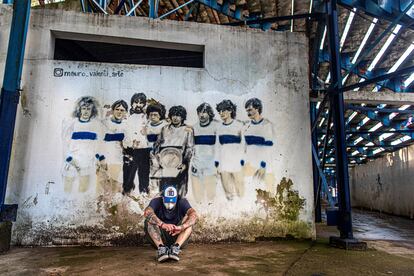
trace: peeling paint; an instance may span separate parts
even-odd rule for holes
[[[29,109],[28,108],[28,99],[26,90],[22,90],[21,93],[20,98],[20,102],[22,109],[23,115],[28,118],[30,118],[32,115]]]

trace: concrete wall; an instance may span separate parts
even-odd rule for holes
[[[186,197],[201,216],[193,236],[195,240],[215,241],[220,240],[251,240],[259,236],[284,236],[288,234],[299,237],[314,237],[312,176],[310,148],[307,39],[303,34],[286,32],[280,33],[202,24],[86,14],[57,10],[32,10],[28,36],[22,84],[23,90],[18,112],[13,153],[6,202],[19,204],[18,219],[14,226],[14,243],[27,245],[94,244],[131,244],[142,241],[143,210],[156,191],[152,190],[150,196],[140,193],[137,187],[128,197],[122,194],[122,163],[114,164],[116,177],[107,177],[115,171],[100,170],[96,174],[95,165],[90,168],[85,192],[78,188],[81,184],[81,175],[75,172],[72,190],[64,189],[69,170],[73,170],[65,159],[69,156],[64,149],[73,145],[74,140],[65,140],[65,125],[75,122],[73,111],[82,96],[93,96],[99,104],[99,115],[94,119],[102,132],[103,126],[113,116],[109,108],[115,100],[124,99],[128,104],[133,93],[141,92],[165,105],[167,110],[174,105],[183,105],[188,113],[186,123],[190,129],[198,124],[196,107],[203,102],[208,102],[214,108],[221,100],[228,99],[237,105],[237,119],[247,127],[250,122],[243,104],[249,99],[257,96],[263,103],[263,116],[271,122],[273,133],[270,139],[275,143],[265,151],[256,151],[269,159],[266,171],[249,163],[250,157],[242,146],[235,150],[244,154],[248,166],[240,167],[245,194],[236,194],[231,201],[224,190],[221,175],[213,172],[215,195],[213,199],[195,200],[191,176]],[[205,65],[204,69],[60,61],[53,60],[54,32],[75,37],[83,35],[101,35],[103,40],[120,41],[124,39],[133,39],[205,45]],[[12,10],[3,4],[0,9],[0,41],[7,41]],[[0,46],[1,71],[8,50],[3,42]],[[219,114],[214,110],[217,125],[221,125]],[[61,76],[62,71],[71,74]],[[234,157],[237,164],[241,161]]]
[[[414,218],[414,202],[413,198],[414,182],[414,146],[410,146],[375,160],[371,161],[366,164],[357,166],[350,170],[352,195],[352,203],[353,205],[372,209],[398,215]]]

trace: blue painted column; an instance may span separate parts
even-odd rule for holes
[[[153,19],[157,18],[158,16],[158,0],[149,0],[149,17]]]
[[[328,4],[328,17],[327,21],[330,53],[330,71],[332,78],[332,84],[336,84],[330,96],[330,102],[333,114],[332,118],[334,127],[334,137],[336,161],[336,173],[338,188],[338,202],[339,208],[338,227],[341,239],[353,239],[352,221],[351,214],[351,206],[349,182],[348,167],[348,159],[346,149],[345,122],[344,115],[344,102],[342,93],[337,93],[342,86],[341,67],[340,61],[339,38],[337,4],[336,0],[331,0]]]
[[[313,175],[314,199],[315,217],[315,222],[322,222],[321,211],[320,188],[320,177],[318,168],[316,163],[312,157]],[[310,108],[311,126],[315,123],[317,111],[315,102],[311,102],[310,104]],[[317,140],[317,128],[315,128],[311,135],[312,141],[313,146],[317,149],[318,149]]]
[[[17,106],[20,98],[20,85],[24,56],[24,54],[30,11],[31,0],[19,0],[14,2],[13,16],[12,21],[6,61],[4,73],[3,85],[1,90],[0,107],[0,200],[1,214],[0,221],[4,220],[4,216],[5,207],[4,203],[7,185],[8,173],[11,154]]]

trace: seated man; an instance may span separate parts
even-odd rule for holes
[[[178,197],[178,194],[176,188],[172,186],[167,186],[163,192],[161,197],[157,197],[151,200],[148,207],[144,210],[145,221],[144,228],[147,237],[155,248],[157,248],[157,261],[162,262],[170,258],[171,260],[179,261],[179,257],[180,249],[186,245],[192,231],[192,227],[195,223],[197,219],[196,211],[191,207],[187,199]]]

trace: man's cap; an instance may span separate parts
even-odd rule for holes
[[[163,197],[164,203],[176,203],[177,201],[178,194],[176,188],[172,186],[167,186],[164,191],[163,193]]]

